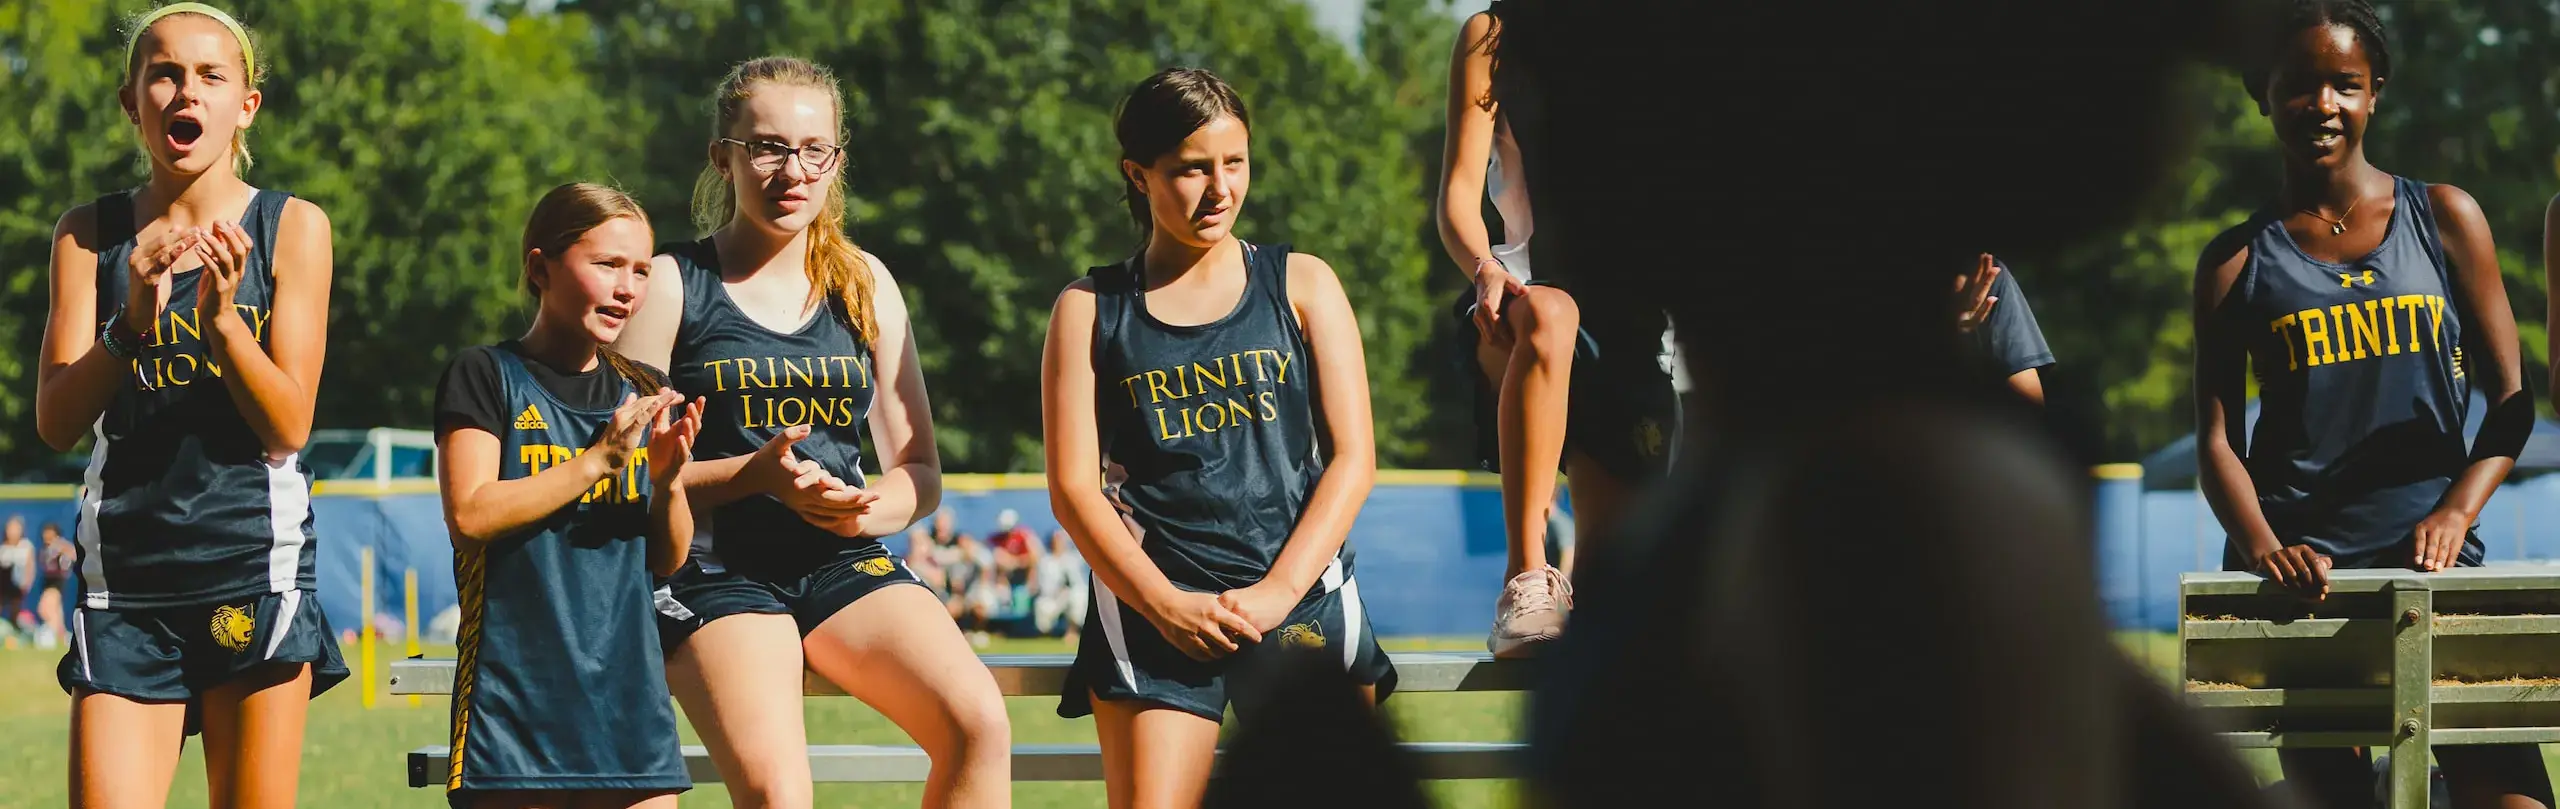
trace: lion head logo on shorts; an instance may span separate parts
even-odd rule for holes
[[[1657,457],[1663,453],[1665,439],[1660,424],[1653,418],[1643,418],[1638,421],[1632,430],[1634,443],[1640,454],[1646,457]]]
[[[853,565],[855,570],[873,576],[887,576],[895,571],[895,565],[892,559],[885,556],[876,556],[861,560]]]
[[[222,605],[211,613],[209,632],[213,640],[222,647],[236,653],[244,650],[250,645],[255,626],[253,618],[246,610],[230,605]]]
[[[1322,649],[1326,644],[1326,640],[1315,623],[1311,621],[1286,626],[1280,633],[1281,647],[1291,649]]]

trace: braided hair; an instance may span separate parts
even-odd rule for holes
[[[2271,78],[2276,59],[2289,49],[2292,38],[2307,29],[2341,25],[2354,32],[2373,69],[2373,80],[2378,85],[2391,76],[2391,62],[2388,42],[2378,15],[2369,0],[2280,0],[2280,5],[2263,8],[2257,36],[2248,38],[2246,45],[2252,45],[2242,54],[2240,73],[2249,94],[2262,105],[2269,103],[2266,84]]]

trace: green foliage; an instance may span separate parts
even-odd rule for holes
[[[522,326],[514,247],[524,212],[544,188],[574,179],[618,181],[654,211],[661,241],[693,237],[688,196],[709,139],[708,92],[732,63],[764,54],[798,54],[835,67],[848,95],[852,235],[897,274],[914,315],[946,464],[957,472],[1038,468],[1038,349],[1055,292],[1089,267],[1127,256],[1136,239],[1121,207],[1109,119],[1122,92],[1145,74],[1174,63],[1210,67],[1237,85],[1256,115],[1257,181],[1241,231],[1248,239],[1288,242],[1328,260],[1343,277],[1363,323],[1382,460],[1391,465],[1454,465],[1467,453],[1463,381],[1442,359],[1453,325],[1435,314],[1460,284],[1431,226],[1453,15],[1435,0],[1369,0],[1356,46],[1318,30],[1303,3],[1164,0],[919,0],[901,4],[812,0],[616,0],[487,4],[480,18],[445,0],[245,0],[231,4],[274,57],[250,180],[318,201],[336,224],[336,282],[321,427],[424,426],[437,373],[454,348],[495,340]],[[2191,272],[2205,241],[2274,197],[2278,165],[2265,121],[2231,76],[2199,73],[2192,86],[2210,130],[2137,222],[2071,250],[2010,258],[2062,362],[2050,375],[2058,397],[2102,409],[2104,455],[2130,459],[2188,431]],[[2368,142],[2373,161],[2388,171],[2466,188],[2488,213],[2517,318],[2530,388],[2541,391],[2546,364],[2541,217],[2560,159],[2560,18],[2534,0],[2384,3],[2396,64]],[[0,134],[0,333],[22,350],[0,354],[0,465],[13,471],[46,457],[29,426],[51,230],[63,209],[141,179],[128,130],[114,103],[123,20],[146,5],[138,0],[0,0],[0,105],[20,118]]]
[[[834,66],[848,95],[852,235],[891,267],[910,298],[946,466],[958,472],[1039,468],[1038,364],[1050,301],[1087,267],[1125,257],[1136,241],[1122,208],[1109,120],[1120,95],[1144,75],[1174,63],[1209,67],[1235,83],[1256,114],[1257,178],[1243,236],[1290,244],[1328,260],[1342,276],[1362,320],[1382,453],[1387,464],[1412,463],[1454,440],[1464,409],[1431,407],[1430,375],[1415,372],[1439,319],[1425,281],[1442,270],[1428,224],[1438,148],[1437,96],[1454,19],[1426,0],[1377,0],[1361,55],[1315,27],[1304,5],[1139,1],[838,3],[785,0],[588,0],[537,13],[520,3],[493,3],[475,20],[460,3],[410,0],[250,0],[229,5],[274,55],[251,180],[318,201],[335,223],[336,261],[330,356],[318,414],[320,427],[424,426],[438,373],[454,349],[505,337],[522,326],[515,247],[523,216],[543,189],[568,180],[616,180],[652,210],[661,242],[694,237],[687,200],[709,139],[708,93],[733,62],[779,52]],[[29,350],[0,356],[0,422],[29,425],[51,226],[66,207],[141,179],[113,98],[120,21],[142,2],[0,0],[0,27],[13,43],[0,63],[0,101],[31,122],[0,133],[0,334]],[[25,428],[0,431],[0,462],[17,466],[46,454]]]
[[[852,235],[887,264],[908,295],[947,468],[1032,471],[1039,468],[1039,354],[1054,296],[1089,267],[1120,260],[1138,246],[1123,207],[1111,115],[1126,89],[1159,68],[1180,64],[1211,68],[1238,88],[1255,121],[1255,182],[1240,233],[1252,241],[1286,242],[1329,261],[1341,276],[1362,320],[1381,455],[1390,464],[1413,461],[1429,448],[1429,381],[1410,371],[1431,336],[1436,243],[1424,241],[1431,197],[1416,193],[1437,175],[1437,108],[1415,109],[1446,69],[1428,60],[1364,61],[1316,28],[1304,5],[1068,0],[1003,3],[948,0],[895,4],[598,0],[577,5],[605,36],[595,74],[609,94],[655,121],[626,170],[665,238],[693,232],[681,215],[710,135],[709,91],[732,63],[767,54],[796,54],[834,67],[848,97]],[[1420,0],[1384,0],[1371,11],[1386,20],[1364,38],[1375,52],[1445,52],[1455,22]]]
[[[259,160],[246,179],[310,199],[329,213],[335,239],[330,348],[316,416],[321,427],[423,426],[438,375],[453,350],[499,338],[520,323],[515,249],[525,216],[539,193],[563,181],[601,175],[604,134],[639,123],[617,119],[588,87],[575,44],[586,39],[576,17],[524,21],[501,33],[469,18],[460,4],[397,0],[254,0],[225,5],[255,32],[270,69],[252,141]],[[147,4],[0,0],[0,28],[24,50],[0,79],[0,107],[30,111],[31,126],[0,128],[0,255],[0,336],[24,349],[0,354],[0,418],[18,427],[0,432],[0,459],[21,463],[46,453],[31,434],[35,355],[45,321],[50,234],[63,209],[144,180],[133,137],[115,102],[124,21]]]

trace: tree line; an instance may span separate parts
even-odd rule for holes
[[[1321,254],[1340,271],[1364,327],[1382,462],[1393,467],[1457,467],[1471,457],[1470,406],[1445,305],[1465,285],[1431,226],[1454,15],[1437,0],[1368,0],[1355,44],[1323,31],[1299,0],[912,0],[902,3],[810,3],[793,0],[577,0],[555,4],[434,0],[243,0],[226,6],[255,30],[269,66],[250,182],[314,199],[337,228],[331,344],[317,416],[319,427],[427,427],[436,377],[455,350],[519,333],[531,310],[516,288],[521,223],[540,192],[562,181],[606,180],[632,191],[650,211],[661,242],[696,237],[687,202],[709,141],[709,91],[731,63],[780,52],[832,65],[846,86],[851,236],[895,270],[909,298],[947,469],[994,472],[1039,468],[1038,351],[1056,290],[1091,267],[1127,256],[1139,238],[1119,201],[1112,107],[1132,83],[1166,64],[1207,66],[1237,85],[1255,117],[1256,185],[1240,235]],[[2203,243],[2274,195],[2277,160],[2265,122],[2231,76],[2199,68],[2192,83],[2195,112],[2214,123],[2167,193],[2119,234],[2051,255],[2008,255],[2060,359],[2049,384],[2099,457],[2128,460],[2189,430],[2189,280]],[[2367,143],[2383,169],[2468,189],[2490,215],[2536,390],[2544,369],[2541,210],[2560,179],[2560,16],[2535,0],[2383,3],[2396,66]],[[131,0],[0,0],[0,105],[19,119],[0,131],[0,336],[21,349],[0,355],[0,479],[59,460],[33,436],[32,410],[51,230],[65,208],[142,180],[138,153],[115,101],[125,22],[150,4]],[[1694,106],[1699,126],[1784,124],[1714,103],[1716,77],[1667,77],[1662,103]],[[1809,396],[1825,374],[1855,374],[1852,359],[1807,358]],[[1818,318],[1818,294],[1795,304]]]

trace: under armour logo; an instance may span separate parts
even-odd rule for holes
[[[2374,282],[2375,270],[2363,270],[2360,276],[2356,274],[2343,273],[2339,274],[2342,288],[2349,288],[2359,281],[2370,287]]]

